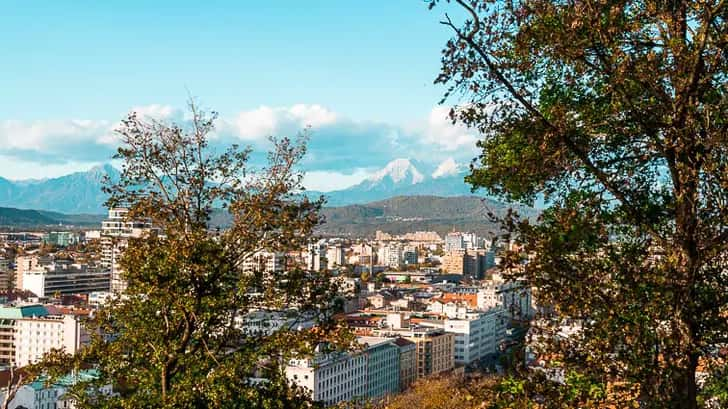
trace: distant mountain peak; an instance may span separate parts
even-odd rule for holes
[[[118,173],[118,170],[112,165],[108,163],[98,165],[91,168],[88,172],[89,173],[96,174],[100,174],[104,175],[108,174],[110,175]]]
[[[421,183],[425,178],[423,174],[415,167],[409,159],[403,158],[399,158],[390,162],[382,169],[374,174],[370,179],[372,181],[378,182],[383,180],[388,177],[392,182],[397,183],[403,182],[413,184]]]

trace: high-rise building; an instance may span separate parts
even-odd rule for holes
[[[134,238],[139,238],[151,231],[151,224],[147,221],[129,220],[127,217],[129,210],[122,208],[114,208],[109,210],[108,218],[102,222],[101,239],[102,250],[101,265],[110,274],[110,290],[115,293],[120,293],[126,290],[126,282],[122,276],[122,271],[119,265],[119,260],[121,255],[128,245],[129,239]]]

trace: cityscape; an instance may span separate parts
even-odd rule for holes
[[[415,2],[298,2],[240,3],[225,0],[208,4],[188,2],[14,3],[0,19],[0,31],[8,40],[0,110],[0,409],[149,408],[240,408],[475,409],[618,408],[716,409],[728,407],[728,64],[728,6],[722,1],[550,1],[430,0]]]

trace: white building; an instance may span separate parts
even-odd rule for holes
[[[94,370],[87,370],[73,375],[68,375],[49,385],[42,378],[36,381],[21,387],[17,392],[14,399],[9,404],[9,409],[75,409],[77,406],[72,396],[66,393],[70,388],[78,382],[87,382],[95,379],[99,376]],[[113,390],[111,384],[98,389],[97,393],[109,396],[113,394]]]
[[[451,232],[446,235],[445,240],[445,251],[465,250],[465,244],[464,239],[462,234],[457,232]]]
[[[307,262],[307,266],[308,270],[313,271],[321,271],[327,266],[326,261],[326,255],[327,251],[325,243],[323,240],[321,240],[315,243],[311,243],[308,247]]]
[[[456,364],[467,365],[474,363],[484,358],[493,356],[498,352],[500,346],[506,338],[508,318],[507,312],[502,307],[496,307],[483,311],[473,311],[464,306],[460,306],[455,303],[435,303],[431,305],[428,310],[448,316],[443,320],[424,320],[423,325],[441,328],[447,332],[455,334],[455,345],[454,358]]]
[[[379,263],[387,266],[393,269],[398,269],[404,264],[403,253],[401,246],[397,243],[389,243],[382,246],[378,249],[378,259]]]
[[[126,289],[127,283],[122,277],[122,272],[119,264],[119,260],[123,252],[128,246],[129,239],[134,238],[139,238],[151,230],[151,224],[148,222],[129,220],[127,219],[128,209],[120,208],[114,208],[109,210],[108,218],[102,222],[101,237],[102,250],[101,265],[109,273],[110,279],[110,290],[115,293],[121,293]]]
[[[274,273],[285,271],[285,254],[280,252],[258,251],[246,259],[244,261],[242,265],[243,271],[247,273],[258,272]]]
[[[327,266],[329,270],[331,270],[337,267],[342,266],[346,264],[345,253],[344,248],[339,244],[328,247],[326,252]]]
[[[88,334],[81,323],[81,316],[69,314],[50,314],[54,311],[48,311],[50,315],[42,316],[23,317],[15,320],[15,366],[22,367],[34,363],[41,359],[44,354],[54,349],[63,349],[66,353],[74,354],[85,344],[89,342]]]
[[[485,281],[478,290],[477,295],[477,305],[480,310],[486,310],[496,307],[503,307],[508,313],[510,318],[516,320],[530,320],[534,315],[533,303],[531,289],[522,282],[514,281],[506,281],[496,278],[496,279]]]
[[[324,352],[318,348],[318,355],[312,359],[293,360],[286,369],[286,375],[289,381],[309,390],[314,401],[321,402],[328,405],[349,401],[358,398],[377,398],[399,392],[399,347],[394,344],[394,339],[367,337],[361,337],[357,339],[364,347],[364,351],[342,352]]]

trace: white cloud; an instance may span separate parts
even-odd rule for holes
[[[336,123],[337,115],[333,112],[319,105],[296,104],[290,107],[274,107],[262,106],[253,110],[240,112],[235,119],[231,122],[233,131],[243,140],[261,140],[271,135],[295,133],[308,126],[316,128]]]
[[[449,112],[450,108],[445,106],[437,106],[431,110],[424,125],[417,129],[422,136],[423,140],[449,152],[464,148],[474,147],[477,140],[474,132],[463,125],[453,124],[449,116]]]
[[[321,191],[325,192],[344,189],[359,183],[370,177],[371,173],[364,169],[356,169],[353,173],[349,174],[332,171],[310,171],[306,173],[303,180],[303,184],[307,190]]]
[[[149,119],[162,120],[178,120],[183,118],[184,112],[169,105],[151,104],[146,106],[139,106],[131,108],[129,112],[135,112],[141,117]]]
[[[460,168],[457,162],[451,157],[449,157],[438,165],[434,172],[432,174],[432,178],[438,178],[442,177],[455,175],[459,173]]]
[[[212,141],[216,148],[233,143],[251,144],[255,150],[252,161],[264,161],[267,136],[293,136],[307,126],[312,127],[307,156],[302,161],[302,168],[309,172],[306,181],[308,189],[327,191],[343,188],[361,181],[396,158],[408,157],[420,162],[416,167],[438,177],[457,171],[458,163],[469,161],[477,154],[476,133],[462,126],[452,124],[447,115],[449,108],[440,106],[434,108],[419,121],[406,124],[399,124],[354,120],[340,115],[330,109],[318,104],[297,104],[289,106],[279,107],[262,106],[227,117],[219,118]],[[114,132],[125,112],[117,117],[108,120],[0,121],[0,155],[27,162],[48,170],[48,176],[54,176],[64,165],[108,162],[118,146],[118,136]],[[174,122],[183,122],[189,119],[184,110],[166,105],[153,104],[131,108],[142,117]],[[0,176],[14,173],[0,169]],[[436,171],[431,172],[439,164]]]

